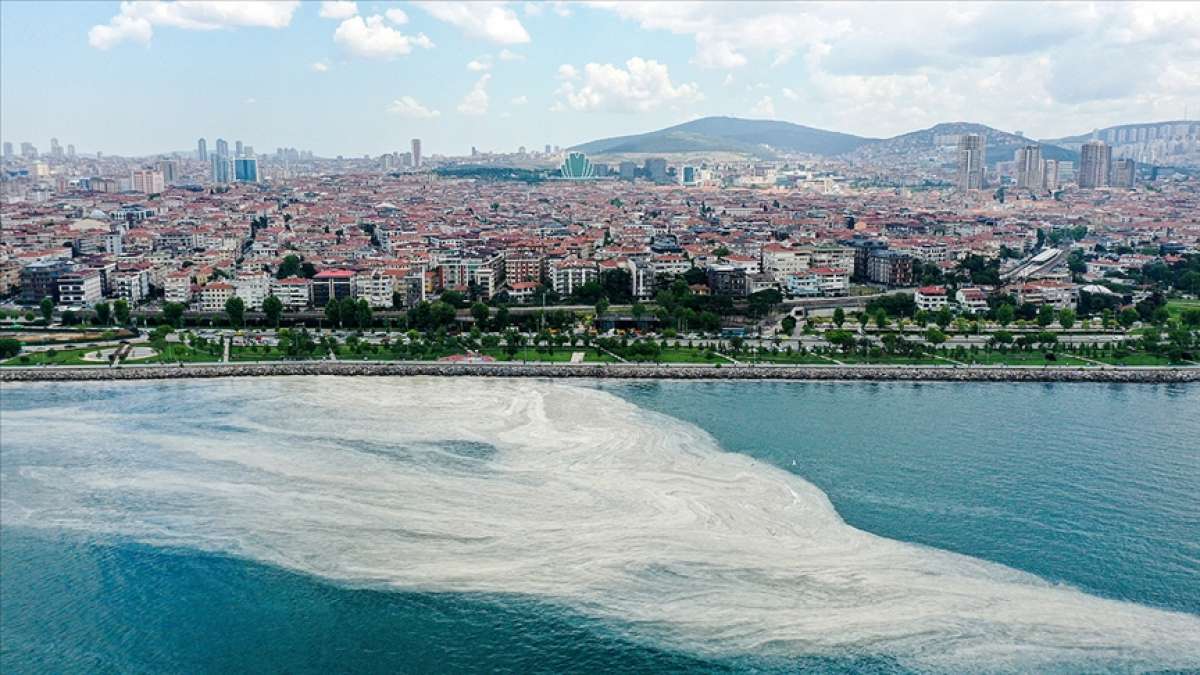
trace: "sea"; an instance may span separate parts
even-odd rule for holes
[[[1200,671],[1200,389],[1194,385],[564,381],[528,379],[282,377],[140,382],[3,384],[0,394],[0,672],[7,673],[821,672],[873,673]]]

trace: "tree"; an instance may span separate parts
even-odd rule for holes
[[[22,343],[18,340],[14,338],[0,338],[0,359],[7,359],[12,358],[18,355],[22,348]]]
[[[784,334],[788,336],[793,336],[797,321],[793,316],[789,314],[784,317],[781,322],[781,328]]]
[[[1055,312],[1052,306],[1047,304],[1043,304],[1038,311],[1036,319],[1038,325],[1043,328],[1048,326],[1055,320]]]
[[[112,306],[106,302],[96,303],[94,307],[96,315],[96,320],[99,325],[109,325],[112,317]]]
[[[54,301],[50,296],[46,296],[40,302],[39,306],[42,317],[43,324],[48,325],[51,321],[55,305]]]
[[[929,327],[925,333],[925,339],[929,344],[936,345],[940,345],[946,341],[947,337],[943,330],[937,327]]]
[[[610,305],[607,297],[602,297],[595,303],[595,308],[597,317],[601,316],[608,311]]]
[[[634,319],[639,321],[645,316],[646,312],[646,306],[639,302],[635,302],[631,308],[631,312]]]
[[[245,308],[245,304],[241,297],[237,296],[232,296],[225,302],[225,312],[231,324],[235,327],[242,327],[244,320]]]
[[[1165,324],[1169,321],[1170,317],[1169,311],[1165,305],[1161,305],[1154,310],[1152,314],[1152,322],[1156,325],[1161,326]]]
[[[461,292],[451,290],[442,293],[440,300],[454,308],[458,309],[467,307],[467,302],[465,297]]]
[[[354,320],[358,329],[362,330],[370,327],[373,321],[373,311],[369,304],[365,298],[359,298],[354,306]]]
[[[282,301],[276,296],[270,295],[264,299],[262,308],[267,320],[274,328],[278,329],[283,309]]]
[[[1015,319],[1015,308],[1010,304],[1002,304],[996,310],[996,319],[1001,326],[1007,326]]]
[[[834,310],[833,317],[833,321],[838,328],[842,328],[846,318],[843,308],[839,307]]]
[[[477,302],[472,305],[470,310],[476,326],[482,330],[486,329],[488,320],[490,316],[490,310],[486,304],[482,302]]]
[[[1058,318],[1060,326],[1065,330],[1072,328],[1076,319],[1076,313],[1071,308],[1065,308],[1058,312]]]
[[[944,331],[949,326],[953,319],[951,312],[948,306],[942,306],[936,313],[934,319],[939,328]]]
[[[299,257],[295,255],[287,255],[280,264],[276,274],[277,278],[281,279],[300,275],[302,270],[301,261]]]
[[[873,319],[878,329],[885,329],[889,324],[887,312],[881,308],[874,313]]]
[[[118,324],[123,325],[128,325],[131,317],[130,307],[127,301],[123,299],[119,299],[113,303],[113,310]]]
[[[166,323],[175,328],[179,328],[182,324],[181,320],[185,309],[184,305],[180,303],[167,302],[163,305],[162,312],[163,318]]]
[[[1188,308],[1181,313],[1181,319],[1184,325],[1194,329],[1196,328],[1200,328],[1200,308]]]
[[[339,326],[344,327],[355,324],[357,317],[357,304],[354,298],[348,296],[343,298],[339,302]]]
[[[1127,307],[1121,311],[1118,317],[1118,321],[1123,328],[1127,330],[1130,328],[1139,320],[1140,316],[1136,310],[1130,307]]]
[[[330,323],[331,327],[335,327],[339,325],[341,320],[340,310],[340,306],[338,302],[335,298],[330,298],[325,307],[324,312],[325,319]]]

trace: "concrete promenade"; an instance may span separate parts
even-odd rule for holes
[[[459,376],[633,379],[866,381],[1079,382],[1148,383],[1200,382],[1200,367],[1163,367],[963,366],[811,365],[747,365],[542,363],[484,363],[307,361],[296,362],[221,363],[173,365],[75,366],[11,367],[0,368],[0,382],[49,381],[138,380],[192,378],[329,375],[334,376]]]

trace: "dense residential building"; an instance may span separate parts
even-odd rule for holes
[[[64,306],[85,307],[90,307],[103,299],[103,287],[100,270],[92,269],[83,269],[66,273],[58,277],[57,281],[58,291],[58,302]]]
[[[946,289],[941,286],[925,286],[917,289],[914,295],[914,301],[917,309],[927,311],[937,311],[948,306],[948,294]]]
[[[302,277],[291,277],[283,279],[272,280],[270,288],[270,294],[278,298],[285,309],[293,311],[304,309],[310,305],[312,283],[310,279]]]
[[[896,251],[886,250],[877,250],[871,252],[868,258],[867,271],[867,278],[873,282],[898,287],[911,285],[913,280],[913,257]]]
[[[321,308],[326,306],[330,300],[340,300],[354,296],[354,288],[355,274],[352,270],[340,269],[322,270],[312,278],[312,296],[314,307]]]

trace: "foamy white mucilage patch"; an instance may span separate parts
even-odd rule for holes
[[[320,377],[181,383],[167,411],[132,415],[87,404],[4,411],[3,525],[53,528],[233,554],[346,584],[412,590],[526,594],[605,619],[637,639],[706,655],[885,655],[922,670],[987,670],[1200,668],[1200,617],[1096,597],[987,561],[870,535],[845,524],[819,489],[794,475],[739,454],[725,453],[698,427],[642,409],[608,393],[582,386],[531,380]],[[163,384],[110,385],[149,389]]]

